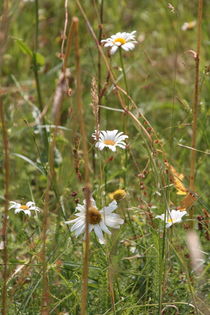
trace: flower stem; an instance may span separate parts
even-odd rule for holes
[[[128,87],[126,75],[123,59],[121,46],[119,49],[120,59],[121,66],[123,74],[124,82],[127,95],[128,93]],[[124,156],[124,188],[126,188],[126,171],[128,159],[128,153],[126,148]],[[123,130],[126,134],[127,124],[127,117],[128,116],[124,117],[123,122]]]
[[[120,61],[123,74],[123,76],[125,87],[127,94],[129,94],[128,91],[128,87],[126,75],[124,64],[123,60],[122,51],[121,47],[119,47]]]

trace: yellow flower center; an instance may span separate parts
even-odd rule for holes
[[[28,210],[29,208],[29,207],[25,205],[21,205],[20,208],[20,209],[24,210]]]
[[[126,194],[125,190],[119,189],[113,192],[114,193],[109,194],[110,198],[115,200],[118,201],[122,199],[126,196]]]
[[[169,218],[167,221],[167,223],[173,223],[173,219]]]
[[[126,40],[123,38],[116,38],[114,41],[114,43],[118,42],[122,43],[120,44],[122,45],[126,43]]]
[[[115,141],[111,140],[104,140],[104,142],[103,140],[104,144],[109,145],[114,145],[117,143]]]
[[[93,224],[94,225],[100,223],[101,219],[101,215],[99,211],[98,212],[97,208],[93,207],[89,207],[88,212],[88,220],[89,224]]]

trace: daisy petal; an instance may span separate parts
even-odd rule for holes
[[[110,49],[110,53],[111,55],[115,54],[116,50],[117,52],[118,46],[115,45],[111,47],[113,48]]]
[[[102,231],[98,224],[94,226],[94,231],[96,235],[101,243],[102,244],[104,244],[104,239]]]

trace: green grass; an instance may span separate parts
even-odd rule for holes
[[[137,105],[131,111],[149,133],[152,142],[130,116],[123,113],[116,91],[109,80],[101,101],[100,130],[118,129],[129,135],[127,153],[119,148],[116,153],[107,150],[97,151],[91,136],[97,127],[91,105],[91,84],[93,76],[98,82],[98,54],[97,47],[77,6],[75,1],[68,1],[69,26],[73,16],[79,17],[79,35],[82,97],[92,192],[99,209],[110,203],[108,194],[120,188],[127,191],[126,199],[120,201],[117,211],[126,221],[119,230],[114,231],[110,237],[106,235],[106,245],[101,245],[92,231],[90,241],[87,310],[88,315],[204,314],[208,314],[209,240],[208,228],[209,196],[209,161],[210,117],[209,102],[210,82],[209,75],[210,45],[208,12],[210,8],[208,1],[204,1],[200,66],[200,96],[197,133],[197,148],[195,191],[199,196],[194,205],[194,228],[200,240],[205,260],[202,273],[198,277],[192,269],[190,255],[186,240],[189,224],[189,217],[185,216],[181,223],[165,230],[162,221],[156,220],[155,216],[164,213],[168,207],[172,209],[179,206],[184,197],[176,194],[176,190],[170,179],[164,161],[168,161],[180,174],[184,174],[183,184],[189,188],[190,163],[192,128],[192,109],[195,74],[195,62],[189,50],[196,50],[197,40],[197,27],[187,31],[181,29],[182,23],[197,20],[197,1],[173,1],[175,13],[171,12],[166,1],[120,1],[104,1],[103,20],[103,39],[119,31],[129,32],[136,30],[138,44],[132,52],[122,54],[129,94]],[[72,77],[70,85],[72,92],[71,96],[64,95],[62,103],[60,125],[55,135],[52,107],[62,63],[59,57],[65,18],[64,1],[52,1],[46,0],[30,2],[9,0],[9,30],[6,47],[2,57],[0,97],[4,106],[4,114],[9,142],[10,169],[9,188],[9,201],[26,202],[33,199],[42,212],[30,217],[9,211],[7,231],[8,267],[7,289],[8,315],[31,315],[40,314],[43,294],[43,261],[41,257],[43,242],[43,226],[46,193],[49,193],[48,223],[46,245],[48,292],[48,309],[46,314],[79,315],[81,306],[83,257],[84,243],[81,236],[77,239],[64,222],[74,218],[76,204],[84,199],[85,175],[86,166],[76,99],[77,92],[74,35],[68,63]],[[94,31],[98,37],[100,1],[80,1]],[[118,85],[125,89],[120,53],[116,53],[109,61]],[[48,191],[50,166],[48,152],[55,136],[54,176]],[[5,172],[0,173],[0,187],[1,211],[4,212],[4,193]],[[101,86],[105,87],[108,71],[101,57]],[[42,109],[41,98],[45,112],[43,121],[37,119]],[[144,115],[156,133],[151,132],[140,113]],[[37,25],[35,3],[39,4],[39,22]],[[198,216],[203,216],[202,230],[198,228]],[[0,163],[3,168],[5,156],[1,155]],[[121,93],[122,99],[129,105],[128,99]],[[114,298],[110,293],[110,285],[113,286]],[[102,48],[106,56],[108,49]],[[36,88],[39,80],[40,91]],[[1,150],[5,149],[2,141]]]

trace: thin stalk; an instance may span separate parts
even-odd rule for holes
[[[2,66],[3,57],[7,42],[8,37],[9,25],[9,0],[4,0],[3,3],[2,8],[0,29],[1,36],[0,45],[0,63]],[[1,67],[0,72],[1,74],[2,68],[2,67]]]
[[[64,28],[62,41],[61,48],[61,58],[65,57],[64,56],[64,47],[66,38],[66,34],[68,23],[68,0],[65,0],[64,9],[65,7],[65,15]]]
[[[49,207],[49,192],[51,184],[50,177],[50,175],[48,175],[47,187],[45,193],[44,204],[43,217],[42,234],[41,239],[42,237],[42,249],[41,253],[42,267],[42,293],[41,314],[45,315],[49,314],[49,290],[48,285],[47,266],[48,264],[46,256],[46,252],[47,246],[46,248],[47,234],[48,223]]]
[[[105,202],[106,204],[106,199],[108,191],[107,189],[108,175],[108,166],[109,165],[105,164],[104,171],[104,181],[105,195]],[[106,164],[106,161],[105,162]]]
[[[158,306],[159,314],[161,315],[162,308],[163,288],[162,288],[164,277],[165,263],[164,258],[165,260],[165,254],[166,236],[166,223],[164,220],[164,226],[162,242],[161,247],[160,244],[161,238],[159,238],[159,247],[160,245],[159,254],[159,291],[158,302]],[[167,209],[165,212],[165,219],[166,217],[166,213]]]
[[[35,31],[34,48],[33,62],[34,64],[34,73],[36,85],[38,101],[40,109],[41,113],[42,112],[44,107],[43,104],[41,92],[39,79],[38,70],[38,66],[36,58],[36,54],[38,50],[38,45],[39,27],[39,0],[35,0]]]
[[[8,135],[4,117],[4,111],[2,99],[0,99],[0,117],[2,128],[3,145],[4,163],[4,209],[2,221],[2,236],[3,246],[2,255],[3,267],[2,276],[3,280],[2,289],[2,315],[7,315],[7,291],[8,269],[8,241],[7,237],[8,221],[9,193],[9,146]],[[0,33],[2,34],[2,38],[0,48],[0,64],[2,64],[2,60],[6,45],[8,36],[9,22],[9,1],[5,0],[3,4],[3,9],[1,22],[0,27]]]
[[[4,156],[4,209],[2,227],[2,231],[3,249],[2,253],[3,267],[3,273],[2,271],[3,276],[2,297],[2,315],[6,315],[7,313],[7,291],[8,269],[8,240],[7,236],[8,228],[8,218],[9,196],[9,145],[7,129],[5,122],[3,104],[1,98],[0,100],[0,117],[2,125],[3,144]]]
[[[35,0],[35,17],[36,21],[35,26],[35,38],[34,47],[34,51],[37,52],[38,48],[38,43],[39,27],[39,11],[38,13],[39,9],[39,0]]]
[[[202,14],[203,8],[203,0],[198,0],[198,15],[197,19],[198,21],[197,42],[197,47],[195,61],[195,73],[194,94],[194,99],[192,111],[193,112],[192,127],[192,139],[191,148],[195,149],[196,146],[197,128],[198,109],[199,103],[199,81],[200,59],[201,37]],[[195,183],[196,161],[196,150],[191,150],[190,165],[190,190],[193,191],[195,190]],[[190,228],[192,229],[194,225],[193,218],[194,208],[193,210],[193,206],[190,210]]]
[[[85,171],[85,185],[84,192],[86,203],[86,210],[85,233],[84,251],[83,260],[82,283],[81,309],[81,315],[87,314],[87,305],[88,283],[89,261],[89,254],[90,240],[89,233],[88,210],[89,206],[90,208],[91,188],[90,181],[89,164],[87,140],[87,136],[85,128],[84,113],[82,99],[81,75],[80,62],[79,39],[79,32],[78,28],[79,20],[77,17],[73,17],[73,21],[75,24],[75,52],[76,74],[76,80],[77,84],[76,95],[76,100],[78,111],[78,118],[79,118],[81,134],[84,159],[85,168],[84,173]]]
[[[41,258],[42,262],[42,292],[41,311],[41,315],[45,315],[49,314],[49,292],[48,283],[47,268],[48,264],[47,263],[46,253],[47,247],[46,249],[47,234],[48,224],[49,202],[49,192],[51,185],[50,171],[49,169],[47,179],[47,187],[44,196],[43,222],[42,227],[42,236],[41,234],[42,242]],[[38,48],[39,23],[39,17],[38,13],[39,9],[39,4],[38,0],[35,0],[35,15],[36,21],[35,30],[35,34],[34,53],[33,57],[34,73],[36,85],[37,94],[39,106],[41,113],[43,110],[43,104],[40,85],[39,77],[37,60],[36,55]],[[48,141],[46,129],[44,128],[42,136],[45,154],[44,157],[44,162],[48,154]],[[42,119],[43,124],[45,124],[44,116]]]
[[[123,59],[122,53],[122,49],[120,46],[119,49],[120,61],[123,74],[123,76],[125,87],[127,94],[129,94],[128,91],[128,87],[126,75],[124,64]]]
[[[97,71],[98,79],[98,84],[97,91],[98,97],[97,104],[94,105],[97,106],[102,103],[101,102],[102,97],[101,92],[101,55],[99,51],[98,52],[98,67]],[[98,26],[99,30],[98,35],[98,42],[100,46],[103,34],[103,20],[104,6],[104,2],[105,1],[101,0],[100,7],[99,18],[99,22]],[[101,117],[101,109],[102,108],[98,107],[98,111],[96,114],[96,127],[97,133],[99,130],[100,123]],[[93,145],[92,152],[92,161],[94,173],[95,175],[96,168],[95,149],[95,148]]]
[[[66,48],[63,61],[63,66],[62,70],[64,74],[65,74],[67,66],[67,64],[71,48],[73,35],[74,29],[74,21],[72,21],[71,25],[70,25],[68,34]]]
[[[122,53],[122,49],[123,48],[119,47],[119,51],[121,67],[122,69],[124,82],[127,95],[129,95],[128,91],[128,87],[126,75],[123,59]],[[127,172],[126,172],[128,160],[128,152],[127,148],[124,152],[124,188],[126,189],[127,184],[126,175]],[[123,130],[126,134],[127,128],[127,115],[125,116],[124,114],[123,121]]]
[[[98,40],[99,44],[101,43],[103,32],[103,22],[104,24],[103,18],[104,6],[104,2],[105,1],[101,0],[100,9],[100,14],[99,29]],[[99,104],[101,104],[101,55],[99,51],[98,52],[98,94]],[[100,113],[99,115],[99,122],[100,120]]]
[[[34,51],[32,60],[33,64],[33,69],[36,86],[37,97],[40,111],[42,113],[44,108],[41,90],[39,75],[39,66],[37,62],[38,41],[39,31],[39,1],[37,0],[35,0],[35,34],[34,47]],[[47,156],[48,156],[48,141],[47,132],[45,128],[43,129],[43,133],[41,132],[42,139],[43,143],[44,151],[43,149],[44,154],[42,156],[43,162],[45,161]],[[42,120],[42,122],[45,126],[45,119],[43,115]]]
[[[36,54],[34,52],[33,58],[33,62],[34,68],[33,66],[35,80],[36,86],[37,95],[39,106],[40,112],[42,112],[44,107],[42,99],[42,95],[41,92],[39,76],[38,71],[38,66],[36,58]],[[44,118],[43,119],[44,121]]]
[[[115,300],[115,295],[113,281],[114,274],[113,273],[113,268],[111,258],[110,256],[109,258],[108,275],[109,291],[109,295],[110,293],[112,307],[113,313],[113,315],[116,315]]]

